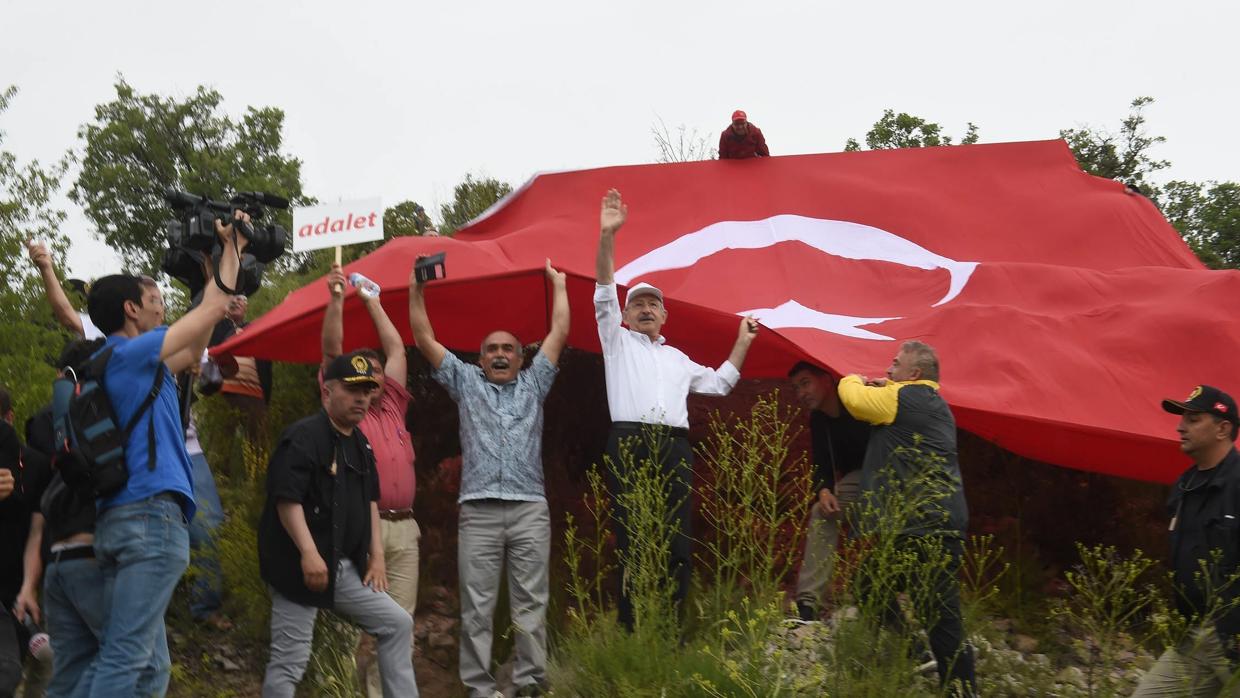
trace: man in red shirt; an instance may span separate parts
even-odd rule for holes
[[[369,442],[374,454],[379,484],[380,534],[384,551],[389,595],[412,616],[416,607],[418,582],[420,530],[412,515],[415,489],[414,453],[409,432],[406,428],[406,416],[411,397],[406,387],[407,365],[404,341],[381,305],[378,292],[372,295],[359,292],[358,296],[366,308],[378,333],[382,350],[364,349],[357,352],[370,358],[379,386],[374,392],[366,415],[358,427]],[[326,279],[331,295],[325,314],[322,329],[322,364],[324,368],[342,352],[345,277],[339,265],[334,265]],[[383,696],[373,642],[364,635],[359,650],[359,665],[366,665],[367,694],[373,698]]]
[[[761,130],[755,125],[748,122],[746,113],[741,110],[735,110],[732,116],[732,124],[722,132],[718,149],[719,159],[743,159],[757,157],[768,157],[770,153]]]

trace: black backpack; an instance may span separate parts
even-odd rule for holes
[[[56,456],[56,465],[67,485],[78,491],[94,497],[110,496],[123,488],[129,479],[124,449],[130,435],[141,417],[152,405],[162,386],[165,368],[161,362],[156,370],[154,380],[146,397],[122,429],[105,388],[104,379],[106,366],[114,347],[105,347],[76,368],[66,368],[63,376],[55,381],[53,391],[53,413],[57,428],[57,439],[60,449]],[[155,434],[153,418],[148,425],[148,469],[155,470]]]

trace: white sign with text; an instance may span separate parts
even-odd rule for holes
[[[293,252],[301,252],[337,246],[342,246],[383,239],[383,206],[380,198],[342,202],[295,209],[293,215]]]

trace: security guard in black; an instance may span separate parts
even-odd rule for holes
[[[1236,429],[1240,424],[1234,399],[1219,389],[1205,385],[1196,387],[1186,401],[1163,400],[1163,409],[1183,416],[1180,425],[1181,448],[1195,462],[1175,483],[1168,498],[1171,564],[1173,569],[1178,610],[1187,618],[1199,618],[1213,608],[1218,609],[1240,592],[1235,583],[1227,583],[1240,569],[1240,455],[1235,448]],[[1215,627],[1231,660],[1240,659],[1236,642],[1229,640],[1240,634],[1240,608],[1233,608],[1216,620]],[[1219,598],[1206,598],[1212,588]]]
[[[335,572],[341,559],[349,559],[361,575],[367,568],[371,532],[370,503],[379,499],[379,485],[371,447],[359,429],[346,436],[337,431],[324,410],[293,424],[285,430],[268,466],[267,498],[259,529],[260,570],[263,579],[285,597],[297,603],[322,608],[332,608],[335,588]],[[320,593],[306,588],[300,564],[301,555],[279,518],[276,505],[281,500],[302,503],[308,529],[316,548],[328,567],[328,587]]]

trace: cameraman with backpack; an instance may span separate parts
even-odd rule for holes
[[[214,530],[222,523],[224,516],[213,474],[198,438],[195,421],[191,413],[185,437],[186,445],[192,465],[197,514],[190,522],[190,536],[191,550],[199,572],[194,578],[189,595],[190,612],[195,621],[218,630],[230,630],[231,622],[222,614],[223,578],[213,537]],[[87,340],[102,340],[105,336],[92,322],[88,314],[76,311],[61,285],[55,270],[51,253],[46,244],[33,240],[26,242],[30,258],[39,272],[47,299],[58,322],[68,331]],[[50,404],[26,421],[27,443],[51,457],[57,448],[53,434],[52,406]],[[162,295],[155,280],[149,276],[138,276],[145,292],[150,291],[152,304],[162,306]],[[233,296],[234,302],[239,298],[244,300],[245,296]],[[270,369],[268,365],[267,378],[270,383]]]
[[[117,492],[99,499],[95,535],[95,554],[104,579],[105,616],[100,650],[91,668],[91,697],[135,696],[140,679],[156,696],[165,694],[171,666],[163,617],[174,590],[189,561],[189,523],[195,513],[192,466],[187,451],[173,375],[197,365],[216,323],[222,320],[232,296],[227,288],[236,288],[241,255],[249,241],[231,221],[227,226],[214,222],[220,246],[218,277],[209,260],[203,263],[207,283],[201,303],[169,327],[162,325],[163,307],[157,289],[146,288],[135,275],[110,275],[97,280],[90,289],[87,306],[92,323],[106,335],[104,350],[111,350],[101,380],[119,424],[130,426],[123,454],[128,478]],[[237,210],[233,217],[248,222],[248,216]],[[154,674],[148,684],[143,670]]]

